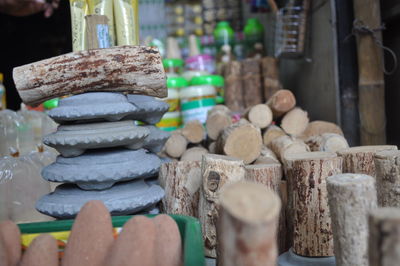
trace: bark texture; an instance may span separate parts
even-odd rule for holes
[[[243,95],[245,108],[254,106],[263,102],[263,97],[261,81],[260,64],[259,60],[255,59],[246,59],[242,61],[242,67],[243,89]]]
[[[376,169],[376,185],[377,189],[378,201],[379,206],[386,207],[400,207],[400,151],[396,150],[391,151],[385,151],[376,153],[374,162]]]
[[[227,107],[233,111],[240,111],[244,110],[243,87],[241,77],[241,66],[240,62],[234,61],[230,61],[232,62],[227,63],[225,67],[224,75],[225,79],[225,103]]]
[[[267,100],[277,91],[281,89],[282,89],[282,85],[280,84],[279,77],[279,72],[278,59],[273,57],[264,57],[261,61],[263,77],[264,99]]]

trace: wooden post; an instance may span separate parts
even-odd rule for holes
[[[378,145],[374,146],[364,146],[352,147],[345,149],[337,151],[337,154],[343,158],[343,173],[357,173],[369,175],[375,177],[376,175],[375,170],[374,157],[375,153],[382,151],[389,150],[397,150],[397,147],[392,145]]]
[[[162,200],[162,204],[164,211],[168,214],[179,214],[198,217],[199,190],[201,183],[201,171],[200,169],[201,161],[179,161],[166,163],[161,165],[158,179],[161,187],[164,188],[165,196]]]
[[[398,265],[400,261],[400,211],[398,208],[388,207],[386,208],[379,208],[371,211],[369,218],[369,247],[368,251],[369,257],[369,266],[387,266]]]
[[[202,179],[199,206],[199,219],[201,223],[205,248],[205,252],[206,256],[215,258],[216,256],[217,237],[216,232],[216,222],[218,218],[219,199],[219,195],[221,191],[226,185],[244,180],[245,176],[245,171],[243,161],[227,156],[209,154],[204,156],[201,165],[201,175]]]
[[[305,153],[287,155],[285,160],[290,161],[290,173],[288,177],[289,189],[291,196],[289,196],[289,212],[293,219],[293,227],[294,231],[293,240],[293,252],[299,255],[310,257],[333,256],[333,238],[331,226],[331,222],[327,200],[326,177],[341,173],[341,165],[342,161],[340,157],[337,157],[335,153],[321,152],[309,152]]]
[[[328,199],[330,213],[332,222],[332,226],[334,241],[334,251],[337,264],[343,266],[364,265],[368,265],[368,225],[367,216],[368,212],[377,207],[377,201],[375,185],[375,179],[371,176],[359,174],[341,174],[328,177],[327,181]]]
[[[73,52],[14,68],[13,71],[13,78],[17,89],[24,103],[28,105],[35,105],[52,98],[73,94],[98,91],[121,92],[136,94],[143,94],[163,98],[167,96],[167,92],[165,79],[165,75],[160,54],[156,48],[140,46],[119,46],[102,49],[94,49],[86,51]]]
[[[260,103],[264,102],[261,84],[260,67],[260,61],[257,59],[249,59],[242,60],[242,68],[243,90],[243,96],[244,100],[245,108],[251,107]]]
[[[376,153],[374,162],[376,169],[376,183],[378,199],[379,206],[386,207],[400,207],[400,151],[396,150],[392,150],[390,151],[384,151]]]
[[[377,30],[374,34],[360,33],[356,31],[359,77],[359,83],[358,94],[359,102],[361,145],[377,145],[386,143],[386,131],[385,100],[383,64],[383,55],[381,46],[377,42],[382,43],[382,36],[381,31]],[[380,0],[353,0],[355,21],[371,30],[379,29],[381,27],[380,4]]]
[[[232,124],[232,119],[229,113],[229,110],[225,110],[215,109],[214,108],[209,111],[206,122],[206,126],[208,137],[213,140],[217,139],[219,135],[224,129]]]
[[[230,61],[232,62],[227,63],[225,67],[224,75],[225,79],[225,103],[227,107],[233,111],[240,111],[244,110],[244,106],[243,91],[241,75],[241,66],[240,62],[234,61]]]
[[[278,59],[273,57],[264,57],[261,61],[263,79],[264,99],[267,100],[277,91],[280,89],[282,89],[282,85],[280,84],[279,77],[279,72]]]
[[[220,200],[220,215],[218,221],[218,266],[240,266],[244,265],[265,266],[276,266],[277,246],[276,242],[278,219],[281,206],[280,199],[276,193],[258,184],[247,182],[240,182],[229,186],[221,193]]]

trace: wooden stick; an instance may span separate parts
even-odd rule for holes
[[[249,58],[242,61],[242,67],[243,89],[243,95],[245,108],[251,107],[264,101],[263,96],[261,85],[260,68],[260,61],[257,59],[251,59]]]
[[[398,265],[400,260],[400,212],[399,208],[387,207],[385,208],[379,208],[371,211],[369,218],[369,240],[368,244],[369,264],[371,266],[385,266]]]
[[[265,146],[263,145],[261,149],[261,151],[260,155],[253,164],[255,165],[260,164],[272,164],[279,163],[279,161],[274,152]]]
[[[347,140],[341,135],[333,133],[324,133],[324,134],[317,136],[313,136],[307,139],[305,142],[310,148],[311,151],[319,151],[336,152],[340,150],[345,149],[349,147]]]
[[[179,161],[175,162],[163,163],[160,168],[159,177],[160,186],[165,190],[165,196],[162,201],[163,210],[168,214],[178,214],[198,217],[199,191],[201,183],[201,171],[200,169],[201,161]]]
[[[368,265],[368,225],[367,216],[368,212],[377,207],[377,201],[375,185],[375,179],[370,176],[359,174],[341,174],[328,177],[327,180],[328,200],[330,213],[332,222],[332,227],[334,239],[334,251],[337,264],[342,266],[363,265]]]
[[[280,161],[284,163],[285,161],[285,157],[291,154],[301,153],[308,152],[309,150],[308,146],[302,141],[298,139],[286,135],[278,138],[272,141],[270,145],[271,149],[276,155]]]
[[[263,143],[268,147],[270,147],[271,142],[275,139],[282,136],[284,136],[287,134],[278,126],[274,125],[270,125],[266,130],[263,135]]]
[[[156,48],[140,46],[120,46],[104,49],[96,49],[85,51],[74,52],[51,58],[14,68],[13,73],[13,78],[17,89],[24,103],[28,105],[36,105],[46,100],[67,95],[98,91],[123,92],[127,93],[148,95],[163,98],[167,96],[165,76],[160,54]]]
[[[222,193],[220,199],[220,216],[218,222],[218,265],[225,266],[258,265],[265,265],[272,266],[276,265],[277,251],[276,241],[278,220],[281,206],[280,200],[277,194],[271,190],[254,183],[244,182],[241,182],[228,186]]]
[[[286,113],[281,122],[281,127],[286,133],[291,135],[294,136],[298,136],[302,133],[304,132],[307,127],[309,122],[308,113],[300,108],[298,106],[287,113]]]
[[[180,161],[200,161],[202,160],[202,156],[209,153],[208,150],[202,147],[194,147],[187,149],[182,155]]]
[[[263,58],[262,58],[261,62],[263,77],[264,99],[267,100],[275,93],[279,90],[282,89],[282,85],[280,83],[279,78],[279,74],[278,59],[273,57],[265,57]]]
[[[182,155],[186,150],[188,142],[184,136],[183,136],[179,133],[173,133],[170,138],[169,138],[165,144],[164,148],[167,155],[172,157],[173,158],[178,158],[182,156]]]
[[[337,154],[343,158],[343,173],[357,173],[369,175],[375,177],[376,175],[375,169],[374,158],[375,153],[382,151],[389,150],[397,150],[397,146],[391,145],[377,145],[373,146],[364,146],[352,147],[345,149],[337,151]]]
[[[241,78],[241,64],[236,61],[232,61],[227,63],[225,67],[224,75],[225,79],[225,103],[227,107],[233,111],[240,111],[244,110],[243,87]]]
[[[400,207],[400,199],[399,195],[400,181],[400,151],[396,150],[386,151],[379,152],[375,154],[374,162],[376,169],[376,183],[378,199],[379,206],[386,207]]]
[[[226,112],[221,110],[216,110],[212,109],[209,113],[206,122],[206,126],[208,137],[213,140],[217,139],[219,135],[224,129],[232,124],[232,119],[229,113]]]
[[[292,92],[288,90],[280,90],[275,93],[268,99],[267,104],[271,109],[275,118],[279,118],[280,117],[295,107],[296,103],[296,99]]]
[[[307,127],[300,137],[301,139],[305,140],[313,136],[317,136],[321,135],[325,133],[333,133],[338,134],[343,136],[343,132],[339,126],[333,123],[329,122],[316,120],[309,123]]]
[[[273,115],[271,109],[265,104],[258,104],[249,108],[248,108],[244,116],[254,125],[262,129],[263,129],[270,125],[272,121],[273,117]]]
[[[223,154],[244,160],[247,165],[257,159],[261,151],[262,141],[260,129],[249,123],[244,120],[236,123],[224,129],[220,135],[217,141],[216,148],[217,146],[217,152]]]
[[[386,135],[385,96],[383,56],[382,49],[378,43],[382,43],[382,35],[380,29],[371,34],[359,33],[355,30],[355,34],[357,41],[357,49],[359,72],[359,86],[358,90],[360,121],[361,145],[377,145],[386,143]],[[380,0],[353,0],[355,21],[371,30],[378,29],[381,27],[380,4]]]
[[[216,222],[218,217],[219,199],[219,194],[226,185],[244,180],[245,176],[245,171],[243,161],[231,157],[219,155],[214,155],[208,154],[203,157],[201,168],[202,183],[201,188],[199,206],[199,217],[202,227],[203,237],[205,245],[205,252],[206,256],[216,258],[216,252],[217,240],[216,231]]]
[[[196,144],[201,142],[204,139],[205,135],[205,131],[203,125],[197,120],[193,120],[186,123],[181,132],[184,137],[191,143],[192,143]]]
[[[293,195],[289,197],[289,201],[293,201],[289,205],[291,218],[293,216],[293,228],[295,233],[293,236],[293,251],[298,255],[310,257],[327,256],[333,256],[333,237],[331,227],[331,223],[327,199],[326,178],[331,175],[341,174],[341,158],[337,157],[335,153],[321,152],[309,152],[298,154],[292,154],[285,159],[290,162],[291,167],[289,177],[288,175],[289,189]]]

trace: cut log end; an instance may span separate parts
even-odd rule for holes
[[[185,125],[181,132],[184,137],[191,143],[192,143],[196,144],[201,142],[204,139],[205,133],[203,126],[198,120],[194,120],[185,124]]]
[[[182,155],[186,150],[188,142],[187,141],[185,137],[180,134],[176,133],[171,135],[171,136],[167,141],[164,148],[167,155],[168,155],[174,158],[178,158],[182,156]]]
[[[271,110],[267,105],[263,104],[259,104],[250,108],[246,114],[246,118],[254,125],[262,129],[266,128],[267,126],[271,124],[273,117],[272,111]]]
[[[295,107],[296,103],[296,99],[292,92],[288,90],[279,90],[271,96],[272,97],[268,100],[267,104],[271,109],[275,118],[279,117],[283,115],[288,112]]]
[[[194,147],[186,150],[181,157],[181,161],[201,161],[203,155],[208,154],[208,150],[202,147]]]
[[[281,128],[287,133],[294,136],[297,136],[304,132],[308,125],[309,121],[308,113],[300,108],[294,108],[285,115],[282,120],[281,124]]]

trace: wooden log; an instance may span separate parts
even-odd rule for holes
[[[30,105],[37,105],[46,100],[67,95],[99,91],[121,92],[135,94],[141,94],[164,98],[167,94],[165,75],[160,54],[156,48],[141,46],[120,46],[104,49],[96,49],[85,51],[74,52],[51,58],[14,68],[13,71],[13,79],[20,96],[25,104]]]
[[[205,137],[205,131],[203,126],[202,123],[197,120],[193,120],[188,122],[187,122],[181,131],[181,133],[188,141],[188,142],[196,144],[201,142]]]
[[[272,151],[275,153],[279,160],[283,163],[285,162],[285,157],[288,155],[292,154],[308,152],[309,150],[308,146],[302,141],[298,139],[286,135],[278,138],[277,138],[271,142],[270,146]]]
[[[309,147],[311,151],[319,151],[336,152],[338,151],[349,147],[347,140],[341,135],[333,133],[324,133],[324,134],[317,136],[313,136],[307,139],[305,142]]]
[[[184,152],[186,151],[188,142],[186,138],[179,133],[173,133],[170,138],[169,138],[165,144],[164,148],[167,155],[173,158],[177,158],[181,157]]]
[[[375,179],[371,176],[359,174],[341,174],[328,177],[327,179],[328,201],[331,218],[334,241],[334,252],[337,265],[347,266],[360,265],[368,265],[368,223],[367,214],[377,206],[377,201],[375,185]]]
[[[335,153],[321,152],[309,152],[305,153],[287,155],[285,160],[290,161],[291,166],[288,178],[289,195],[289,201],[293,201],[289,205],[289,212],[293,219],[293,228],[294,232],[293,239],[293,251],[298,255],[310,257],[333,256],[333,238],[328,204],[327,200],[326,177],[341,173],[341,165],[342,161],[340,157],[337,157]]]
[[[264,57],[261,61],[263,79],[264,99],[267,100],[276,92],[281,89],[282,89],[282,86],[279,80],[279,72],[278,59],[273,57]]]
[[[382,35],[380,30],[373,31],[373,33],[365,33],[365,31],[360,33],[354,30],[357,42],[358,72],[358,98],[359,100],[358,105],[360,116],[360,136],[362,145],[381,145],[386,143],[386,126],[385,103],[385,96],[384,73],[383,74],[384,64],[383,51],[381,46],[382,40]],[[354,17],[358,24],[372,30],[382,27],[380,12],[380,0],[353,0],[354,12]]]
[[[304,132],[308,125],[309,121],[308,113],[300,108],[298,106],[287,113],[286,113],[281,122],[281,127],[286,133],[294,136],[298,136],[302,133]]]
[[[232,62],[227,63],[224,69],[225,85],[225,103],[227,107],[233,111],[240,111],[244,110],[243,87],[241,77],[241,66],[240,62],[234,61],[230,61]]]
[[[376,183],[378,199],[379,206],[386,207],[400,207],[400,151],[396,150],[392,150],[390,151],[384,151],[376,153],[374,158],[374,162],[376,169]]]
[[[337,151],[337,154],[343,158],[343,173],[357,173],[369,175],[374,177],[376,176],[374,158],[375,153],[382,151],[389,150],[397,150],[397,146],[391,145],[374,145],[370,146],[362,146],[352,147],[345,149]]]
[[[212,114],[212,113],[217,111],[221,111],[225,113],[230,114],[231,112],[231,111],[226,105],[218,104],[219,105],[215,105],[212,109],[208,111],[208,115]]]
[[[215,142],[211,142],[208,147],[209,153],[214,154],[216,154],[216,142],[214,141]]]
[[[260,68],[260,61],[257,59],[251,59],[249,58],[242,61],[242,68],[243,90],[243,94],[244,104],[245,108],[251,107],[258,104],[264,102],[262,90],[261,80],[260,73],[261,69]]]
[[[296,103],[296,99],[292,92],[288,90],[280,90],[275,93],[268,99],[267,104],[271,109],[275,118],[279,118],[280,117],[295,107]]]
[[[183,154],[180,159],[182,161],[201,161],[203,155],[210,153],[208,151],[208,150],[202,147],[193,147],[188,149],[183,153]]]
[[[240,182],[231,185],[224,190],[220,197],[220,216],[218,220],[218,265],[224,266],[259,265],[268,265],[272,266],[276,265],[277,251],[277,246],[276,242],[278,219],[281,206],[280,200],[277,194],[271,190],[257,184],[248,182]]]
[[[225,186],[229,184],[244,180],[245,176],[245,171],[243,161],[241,160],[226,156],[208,154],[203,157],[201,168],[202,186],[201,184],[199,207],[199,219],[201,223],[205,248],[205,255],[211,257],[215,258],[216,256],[217,237],[216,232],[216,222],[218,219],[219,197],[220,193]]]
[[[343,136],[344,135],[340,127],[337,125],[333,123],[329,122],[316,120],[309,123],[307,127],[300,137],[301,139],[305,140],[313,136],[317,136],[321,135],[325,133],[333,133],[338,134]]]
[[[400,260],[400,211],[398,208],[390,207],[380,208],[371,211],[368,221],[369,227],[369,240],[368,244],[369,264],[371,266],[387,266],[398,265]]]
[[[224,129],[232,124],[232,120],[231,116],[227,112],[220,110],[215,110],[214,112],[213,108],[209,113],[206,122],[206,128],[208,136],[210,139],[215,140],[217,139],[219,135]]]
[[[282,136],[284,136],[287,134],[278,126],[274,125],[270,125],[266,130],[263,135],[263,143],[268,147],[270,147],[270,143],[275,139]]]
[[[272,121],[273,117],[273,115],[271,109],[265,104],[258,104],[249,108],[248,108],[244,116],[245,116],[248,121],[249,121],[254,125],[262,129],[263,129],[270,125]]]
[[[223,154],[233,157],[241,159],[247,164],[252,162],[257,159],[261,152],[262,140],[260,129],[249,123],[244,120],[242,120],[224,129],[220,135],[217,140],[217,152]]]
[[[274,152],[265,146],[263,145],[261,149],[261,151],[260,155],[253,164],[255,165],[260,164],[272,164],[279,163],[279,161]]]
[[[201,175],[201,161],[179,161],[175,162],[163,163],[160,168],[159,179],[160,186],[164,189],[165,195],[162,201],[162,206],[165,213],[170,214],[178,214],[198,217],[198,209],[200,190],[200,186],[202,182]]]

